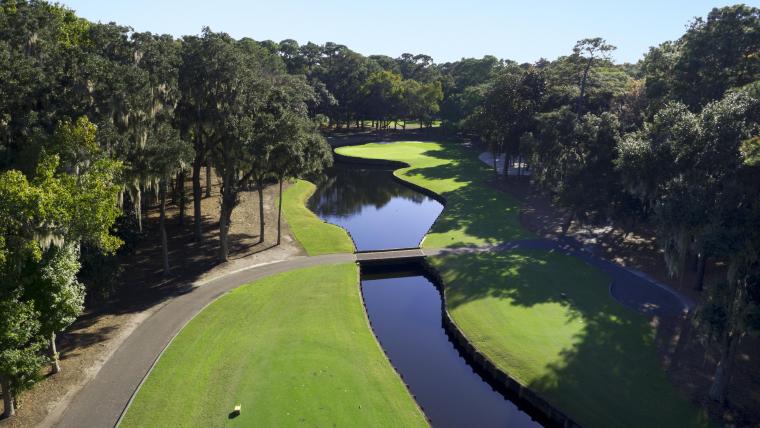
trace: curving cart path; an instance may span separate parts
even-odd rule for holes
[[[513,241],[491,246],[466,247],[450,249],[423,250],[426,255],[435,255],[439,254],[530,249],[536,249],[559,253],[578,258],[608,274],[612,279],[610,287],[610,295],[622,305],[645,314],[660,316],[677,316],[690,311],[694,308],[695,303],[685,296],[641,272],[621,266],[604,258],[595,255],[590,251],[581,247],[577,241],[568,238],[560,240],[538,238]]]
[[[352,261],[356,259],[354,254],[336,254],[310,257],[302,256],[278,262],[251,267],[231,273],[196,286],[189,292],[170,301],[141,323],[113,354],[96,375],[73,399],[55,426],[69,428],[94,428],[115,426],[126,407],[159,356],[182,327],[207,305],[226,292],[239,286],[264,277],[294,269],[317,265]]]

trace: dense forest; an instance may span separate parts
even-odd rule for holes
[[[163,243],[164,273],[170,273],[164,210],[169,201],[178,205],[182,223],[190,198],[197,241],[201,239],[201,177],[213,169],[220,181],[219,261],[227,261],[229,222],[243,190],[256,190],[294,178],[310,177],[332,164],[332,155],[323,134],[339,130],[404,128],[411,122],[442,135],[475,138],[495,153],[529,164],[534,185],[546,191],[567,214],[567,222],[614,222],[632,227],[643,224],[653,226],[672,275],[681,275],[694,265],[698,272],[695,287],[707,296],[695,316],[706,337],[722,354],[708,396],[723,403],[740,340],[760,330],[760,9],[741,5],[715,9],[690,23],[683,37],[651,48],[637,64],[616,64],[610,59],[615,47],[599,37],[568,43],[568,55],[527,65],[490,56],[440,64],[423,54],[364,56],[342,45],[236,39],[205,27],[200,35],[179,37],[136,32],[127,26],[89,22],[65,7],[41,1],[1,0],[0,19],[0,377],[7,415],[12,414],[14,396],[37,382],[44,363],[58,369],[54,338],[82,313],[86,294],[104,293],[115,253],[135,239],[153,239]],[[146,200],[158,200],[161,236],[141,236]],[[704,281],[706,267],[718,261],[726,266],[723,281]],[[185,191],[185,180],[191,181],[192,199]]]

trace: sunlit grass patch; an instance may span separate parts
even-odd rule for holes
[[[162,356],[137,395],[122,423],[122,427],[296,426],[426,426],[424,417],[382,351],[371,331],[361,302],[356,264],[339,264],[300,269],[263,279],[224,295],[201,312],[182,330]],[[228,416],[236,404],[242,404],[241,414],[233,419]]]
[[[350,253],[354,251],[354,244],[347,232],[338,226],[324,222],[306,207],[306,202],[315,190],[315,185],[305,180],[298,180],[285,191],[283,197],[283,213],[295,237],[310,256],[333,253]]]
[[[545,398],[585,427],[626,426],[706,426],[706,416],[697,412],[671,385],[660,366],[653,340],[654,333],[646,318],[621,306],[610,297],[608,290],[610,279],[596,269],[573,257],[537,250],[439,256],[430,259],[444,280],[448,310],[469,341],[506,373]]]

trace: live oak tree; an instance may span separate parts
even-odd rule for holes
[[[362,86],[360,90],[364,98],[364,109],[369,117],[378,124],[378,127],[385,127],[387,122],[391,120],[397,120],[399,116],[403,90],[401,75],[390,71],[379,71],[372,74]]]
[[[213,108],[211,95],[218,78],[214,63],[215,47],[219,42],[209,30],[205,29],[202,37],[188,36],[183,39],[181,51],[181,62],[178,74],[178,83],[181,96],[178,102],[175,119],[180,130],[182,138],[192,142],[194,150],[194,158],[192,162],[192,182],[194,235],[196,242],[202,241],[202,222],[201,201],[202,197],[201,176],[204,163],[208,164],[208,154],[213,143],[213,133],[212,120]]]
[[[691,22],[685,34],[677,40],[665,42],[650,50],[643,60],[643,71],[646,78],[646,91],[654,106],[660,106],[669,100],[677,100],[687,105],[692,111],[696,112],[709,102],[720,99],[728,90],[749,84],[760,79],[760,60],[757,53],[760,49],[760,8],[739,4],[711,10],[706,19],[698,18]]]
[[[494,170],[496,170],[496,157],[504,153],[508,159],[506,165],[510,164],[509,157],[521,155],[520,140],[522,135],[533,130],[535,125],[535,116],[543,100],[545,88],[545,81],[542,75],[534,69],[525,70],[511,66],[499,74],[487,88],[481,106],[475,109],[473,113],[469,118],[469,126],[477,131],[483,140],[487,142],[494,156]]]
[[[716,401],[724,401],[737,347],[748,330],[755,327],[750,321],[756,317],[758,277],[758,249],[757,220],[758,171],[746,146],[760,131],[760,101],[740,90],[708,105],[698,114],[690,113],[684,104],[671,103],[658,113],[642,132],[628,136],[620,146],[619,166],[630,190],[646,199],[652,209],[668,265],[673,273],[684,273],[687,254],[697,253],[699,262],[696,288],[702,289],[707,258],[716,256],[728,261],[729,266],[725,282],[714,284],[710,290],[710,301],[699,311],[718,340],[721,356],[709,394]]]
[[[168,241],[166,229],[166,209],[168,188],[173,177],[179,172],[185,170],[192,160],[193,156],[192,146],[182,139],[177,131],[166,122],[150,130],[146,144],[147,169],[152,177],[157,183],[159,194],[159,226],[162,249],[162,256],[164,275],[168,275],[170,271],[168,252]]]
[[[331,148],[308,118],[295,115],[290,116],[279,124],[282,133],[270,151],[269,162],[272,174],[277,179],[279,190],[278,194],[277,245],[281,243],[281,226],[283,198],[283,182],[290,178],[305,178],[313,175],[332,165]]]
[[[4,408],[3,418],[7,418],[15,415],[17,393],[32,386],[38,377],[39,369],[44,362],[44,358],[39,352],[44,345],[40,332],[39,314],[35,311],[32,303],[20,301],[17,295],[5,295],[0,300],[0,354],[0,388],[2,388]]]
[[[0,339],[0,371],[7,417],[12,414],[14,397],[19,391],[29,387],[36,378],[43,359],[37,354],[45,342],[50,344],[54,365],[56,356],[53,342],[56,333],[70,324],[81,311],[81,289],[74,277],[78,268],[76,247],[81,243],[95,245],[106,251],[114,251],[120,244],[120,240],[109,233],[119,211],[116,201],[120,186],[114,184],[120,165],[106,159],[95,161],[85,173],[75,176],[60,170],[58,156],[45,156],[41,160],[33,179],[29,181],[20,171],[10,170],[0,174],[0,299],[0,305],[15,309],[0,312],[0,323],[11,330]]]
[[[228,35],[221,33],[213,33],[206,29],[203,35],[203,43],[214,48],[205,50],[204,65],[210,72],[206,83],[212,90],[199,95],[199,106],[204,106],[205,110],[202,114],[208,118],[206,138],[210,141],[209,156],[221,180],[220,194],[221,198],[220,219],[220,245],[219,260],[227,261],[229,253],[229,231],[232,213],[239,202],[239,194],[252,175],[251,159],[252,145],[254,145],[256,112],[263,102],[270,85],[263,78],[263,71],[255,56],[244,50]],[[196,159],[200,154],[196,152]]]
[[[84,307],[85,289],[83,284],[78,281],[77,275],[81,267],[79,260],[79,244],[75,242],[66,242],[56,246],[52,246],[47,250],[40,261],[36,272],[30,272],[27,283],[24,288],[24,299],[33,302],[34,307],[39,314],[40,326],[39,332],[41,336],[48,339],[49,356],[51,364],[52,374],[60,371],[59,359],[56,347],[56,334],[72,324],[81,313]]]

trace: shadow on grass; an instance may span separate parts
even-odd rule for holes
[[[616,304],[608,295],[609,278],[575,258],[537,250],[495,253],[475,253],[435,257],[432,262],[441,273],[446,285],[447,306],[464,333],[474,338],[475,347],[492,351],[490,358],[511,375],[526,380],[529,387],[585,426],[707,426],[706,416],[698,412],[670,385],[660,365],[653,343],[653,330],[645,318]]]
[[[421,155],[439,161],[427,166],[413,166],[402,171],[400,175],[426,187],[426,181],[449,181],[448,187],[457,187],[450,190],[441,190],[446,184],[433,182],[429,184],[433,191],[438,191],[447,201],[445,209],[430,232],[442,234],[453,232],[462,233],[486,243],[494,244],[506,241],[531,237],[532,235],[521,227],[519,221],[519,205],[517,200],[510,196],[492,189],[487,183],[493,177],[490,169],[468,151],[453,143],[440,144],[440,149],[424,151]],[[445,246],[459,246],[469,243],[451,235],[447,242],[439,242]]]

